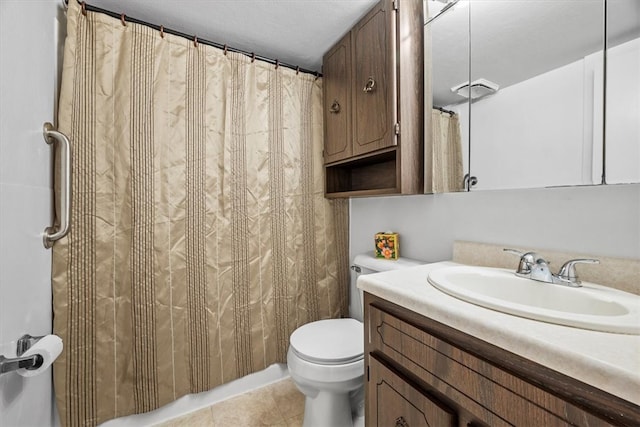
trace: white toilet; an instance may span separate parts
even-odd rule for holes
[[[359,274],[366,274],[410,267],[422,264],[421,262],[404,258],[393,261],[377,259],[370,253],[355,256],[350,287],[350,313],[354,318],[320,320],[303,325],[292,333],[287,357],[288,369],[292,379],[298,388],[305,396],[305,409],[303,427],[350,427],[355,424],[364,424],[364,354],[363,305],[361,293],[356,289],[356,281]]]

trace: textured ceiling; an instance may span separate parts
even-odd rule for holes
[[[87,0],[88,4],[169,28],[204,39],[233,47],[314,71],[320,71],[323,54],[344,34],[375,4],[378,0]]]
[[[434,66],[438,69],[435,77],[443,76],[445,81],[434,83],[436,92],[442,88],[437,98],[440,106],[461,100],[451,94],[449,87],[468,80],[469,58],[469,13],[472,14],[472,53],[474,78],[483,77],[494,81],[503,87],[568,63],[600,49],[603,43],[603,0],[463,0],[457,5],[433,21]],[[372,7],[378,0],[86,0],[89,4],[198,37],[315,71],[321,71],[322,55]],[[640,0],[609,0],[609,24],[617,42],[640,36]],[[444,0],[429,0],[430,7],[443,5]]]

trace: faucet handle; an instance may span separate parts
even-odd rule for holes
[[[514,254],[520,257],[520,261],[518,267],[516,271],[516,275],[522,276],[526,276],[530,274],[534,266],[539,259],[541,259],[537,253],[533,252],[524,252],[514,249],[504,248],[503,251],[509,253]]]
[[[524,254],[524,252],[516,249],[504,248],[503,247],[503,251],[509,253],[519,256],[525,255]]]
[[[565,281],[576,284],[580,284],[581,282],[578,277],[576,270],[575,265],[580,263],[591,264],[598,264],[601,262],[596,259],[574,259],[570,260],[563,264],[558,274],[559,278]]]

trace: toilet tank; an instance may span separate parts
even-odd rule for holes
[[[395,270],[412,267],[425,264],[425,262],[415,260],[401,257],[396,260],[389,260],[377,258],[371,253],[356,255],[351,266],[350,301],[349,311],[352,318],[363,321],[363,292],[357,288],[356,283],[358,277],[362,274],[370,274],[380,272]]]

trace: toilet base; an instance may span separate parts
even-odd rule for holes
[[[322,392],[322,391],[313,396],[305,396],[305,406],[303,427],[353,427],[352,412],[349,393]]]
[[[296,353],[295,349],[290,345],[287,354],[287,362],[290,375],[295,385],[305,395],[305,409],[303,427],[353,427],[353,412],[361,416],[364,400],[364,358],[357,355],[343,363],[330,363],[326,364],[313,362]],[[346,319],[355,322],[361,328],[352,328],[355,336],[353,340],[363,341],[361,324],[352,319]],[[324,321],[313,322],[319,323]]]

